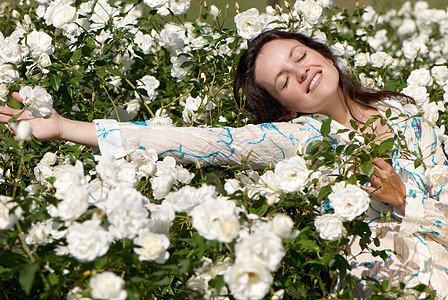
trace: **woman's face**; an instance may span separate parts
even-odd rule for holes
[[[339,86],[339,74],[332,61],[326,58],[316,51],[305,46],[296,40],[288,39],[277,39],[269,42],[265,44],[257,58],[255,66],[255,80],[269,92],[271,96],[275,97],[288,111],[304,113],[318,113],[329,114],[335,101],[341,101]]]

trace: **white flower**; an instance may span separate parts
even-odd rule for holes
[[[393,57],[386,53],[381,51],[380,51],[370,55],[370,61],[373,67],[382,68],[382,67],[386,67],[392,64],[394,59],[393,58]]]
[[[43,222],[41,222],[33,224],[28,233],[25,239],[25,242],[29,245],[44,245],[48,243],[51,243],[53,240],[50,234],[54,229],[53,228],[53,224],[54,224],[52,219],[50,219]]]
[[[434,127],[439,117],[439,110],[444,111],[445,109],[442,103],[431,102],[429,103],[424,103],[421,108],[423,112],[423,116],[422,117],[423,119],[429,126]]]
[[[252,39],[262,32],[264,25],[259,16],[259,11],[255,8],[250,8],[248,10],[238,14],[234,18],[234,22],[235,22],[238,34],[243,38],[248,40]]]
[[[142,206],[146,205],[150,201],[145,197],[138,191],[134,188],[126,185],[118,185],[113,188],[107,192],[107,198],[102,198],[98,199],[94,204],[108,215],[112,213],[115,209],[119,208],[127,203]]]
[[[182,80],[188,75],[189,71],[192,67],[192,65],[186,67],[182,67],[183,64],[189,60],[186,56],[182,55],[178,56],[175,56],[171,57],[171,61],[173,65],[170,73],[172,77],[177,78],[177,82]]]
[[[67,221],[72,221],[78,218],[87,211],[89,204],[89,193],[86,186],[72,186],[69,190],[64,196],[62,201],[58,203],[57,208],[57,216],[61,218],[62,220]]]
[[[102,181],[109,185],[113,187],[120,185],[124,185],[134,187],[137,183],[136,173],[135,166],[123,159],[116,160],[111,156],[102,156],[99,162],[96,167],[96,170]]]
[[[430,183],[436,188],[438,188],[442,186],[447,183],[448,183],[448,166],[446,165],[437,165],[435,166],[427,169],[426,171],[426,175]]]
[[[12,122],[11,127],[14,131],[16,137],[21,141],[25,141],[30,139],[31,138],[32,128],[30,121],[24,120],[18,123],[13,123]]]
[[[271,273],[264,265],[249,261],[244,263],[235,264],[227,269],[224,275],[224,280],[227,284],[234,298],[238,300],[257,299],[261,299],[268,293],[273,280]]]
[[[121,300],[127,299],[127,293],[124,289],[124,285],[125,283],[123,279],[115,274],[109,271],[104,271],[106,272],[99,273],[90,279],[89,286],[91,290],[91,296],[95,299]]]
[[[57,161],[57,155],[55,153],[51,152],[46,152],[42,158],[40,162],[40,163],[49,165],[50,166],[54,165]]]
[[[168,0],[144,0],[144,3],[150,7],[155,8],[157,8],[161,7],[166,4]]]
[[[431,70],[431,74],[439,85],[444,85],[448,84],[448,67],[444,66],[434,66]]]
[[[18,80],[20,76],[18,72],[19,71],[16,71],[12,65],[4,63],[3,62],[2,64],[0,60],[0,85],[2,83],[12,83]]]
[[[185,14],[188,10],[189,9],[191,0],[168,0],[168,7],[174,15],[178,15]]]
[[[61,1],[62,2],[53,2],[47,9],[44,16],[47,25],[52,25],[57,28],[62,28],[66,25],[70,23],[75,21],[77,16],[76,12],[76,8],[68,4]]]
[[[149,177],[154,175],[156,171],[156,163],[158,159],[158,153],[153,149],[135,149],[130,155],[131,160],[136,166],[136,171],[138,176],[145,177]]]
[[[320,238],[327,240],[334,241],[338,240],[342,237],[346,235],[346,230],[343,225],[342,221],[338,215],[332,214],[326,214],[319,216],[317,216],[314,222],[314,226],[319,234]]]
[[[412,60],[416,58],[418,54],[424,55],[428,53],[428,50],[426,46],[422,41],[418,40],[409,41],[405,40],[404,42],[403,40],[403,52],[405,57],[411,60]]]
[[[54,171],[55,177],[54,186],[56,190],[55,196],[62,199],[68,193],[70,193],[70,188],[78,186],[87,186],[88,182],[90,178],[84,175],[84,169],[82,161],[76,161],[74,166],[69,164],[61,165],[57,166]]]
[[[138,31],[135,36],[134,41],[134,43],[138,45],[142,50],[144,54],[149,54],[151,51],[152,47],[154,43],[154,40],[150,35],[144,34],[140,31]]]
[[[126,201],[117,207],[108,214],[107,219],[110,224],[109,231],[112,235],[119,239],[126,238],[132,239],[136,236],[139,231],[145,228],[148,224],[148,217],[149,215],[148,210],[143,207],[141,203],[133,203],[130,201]]]
[[[2,58],[5,63],[11,63],[16,65],[21,63],[23,60],[28,54],[27,48],[20,45],[19,44],[16,39],[10,37],[8,37],[3,40],[4,41],[0,41],[0,62]]]
[[[54,50],[54,47],[52,43],[52,38],[47,33],[40,31],[33,31],[27,35],[26,38],[26,45],[30,48],[31,54],[32,59],[37,59],[42,55],[40,54],[45,53],[49,55],[53,54]]]
[[[52,64],[51,61],[50,56],[48,54],[44,53],[42,53],[39,58],[38,61],[38,66],[42,69],[43,73],[48,73],[48,71],[44,69]]]
[[[6,84],[0,84],[0,105],[5,105],[7,102],[7,97],[9,92],[8,88]]]
[[[419,68],[421,69],[414,70],[412,71],[407,80],[408,85],[413,86],[411,85],[420,86],[428,86],[432,85],[433,81],[433,80],[430,74],[430,71],[424,68]]]
[[[321,6],[313,0],[309,0],[301,1],[300,0],[295,2],[294,7],[295,11],[300,11],[305,20],[310,24],[315,25],[319,23],[323,10]]]
[[[286,239],[291,239],[296,237],[299,233],[299,231],[293,231],[294,223],[290,216],[284,214],[278,213],[277,212],[269,223],[271,231],[281,238]]]
[[[352,184],[348,184],[343,188],[338,188],[334,190],[328,197],[330,202],[330,206],[334,209],[336,215],[340,217],[345,221],[350,221],[363,213],[368,209],[370,201],[369,194],[364,190],[357,186]]]
[[[153,76],[149,75],[145,75],[144,77],[139,80],[137,84],[137,88],[143,89],[147,92],[147,96],[142,96],[143,100],[147,103],[152,101],[156,99],[157,95],[157,91],[156,90],[159,86],[160,82]]]
[[[369,60],[369,53],[357,53],[354,58],[355,62],[355,66],[357,66],[361,67],[367,65],[367,64]]]
[[[22,217],[23,211],[20,206],[19,207],[17,203],[11,201],[12,199],[11,197],[0,195],[0,230],[6,230],[11,228],[15,225],[14,214],[20,220]]]
[[[150,231],[154,233],[164,234],[168,236],[172,223],[175,217],[174,211],[171,205],[165,200],[160,204],[156,204],[150,203],[145,206],[150,212],[150,217],[147,228]]]
[[[161,199],[168,195],[172,187],[175,183],[176,181],[173,175],[171,174],[164,174],[154,177],[150,178],[151,186],[153,190],[153,195],[155,199]]]
[[[300,156],[295,156],[279,162],[275,167],[274,173],[279,186],[283,191],[291,193],[296,192],[301,192],[309,183],[309,177],[312,171],[308,169],[305,160]]]
[[[254,262],[261,265],[265,265],[270,271],[275,271],[278,267],[285,253],[283,247],[281,238],[274,234],[268,231],[261,231],[250,235],[249,235],[236,243],[235,248],[235,264],[250,262]]]
[[[217,194],[214,186],[204,184],[199,188],[195,188],[191,186],[183,186],[179,191],[169,193],[166,197],[165,201],[171,204],[172,208],[177,212],[190,212],[192,208],[203,202],[208,199],[212,199],[216,198]]]
[[[220,11],[213,3],[210,7],[209,13],[212,17],[216,18],[220,15]]]
[[[141,231],[138,236],[133,240],[134,244],[141,247],[134,247],[134,251],[139,255],[139,260],[144,261],[154,261],[161,264],[166,262],[169,257],[169,252],[166,250],[169,248],[170,244],[169,238],[165,235],[151,232],[147,231]]]
[[[413,98],[415,102],[418,107],[422,107],[423,105],[429,101],[429,93],[427,92],[427,88],[423,86],[411,85],[402,90],[402,93]]]
[[[222,197],[217,198],[209,198],[200,204],[194,207],[189,214],[192,218],[192,225],[199,233],[203,237],[210,240],[216,240],[220,242],[230,242],[237,237],[240,225],[235,203]]]
[[[89,220],[82,223],[75,223],[68,228],[66,238],[68,250],[71,255],[80,261],[84,262],[93,261],[94,259],[103,255],[108,251],[110,243],[112,239],[109,233],[101,227],[98,221],[94,220]]]
[[[29,86],[24,86],[26,87],[21,88],[19,92],[20,95],[23,99],[23,103],[27,108],[29,114],[37,118],[43,117],[47,117],[51,115],[52,106],[53,104],[53,100],[51,96],[43,87],[37,86],[33,88]]]

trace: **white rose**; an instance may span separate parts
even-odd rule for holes
[[[84,262],[93,261],[94,259],[103,255],[108,251],[110,242],[111,242],[112,238],[110,234],[100,226],[99,222],[94,220],[89,220],[82,223],[75,223],[68,228],[66,237],[68,252],[79,261]]]
[[[370,55],[370,61],[373,67],[381,68],[384,67],[391,65],[393,62],[393,58],[389,55],[387,53],[383,52],[379,51],[381,52],[377,52]]]
[[[123,300],[127,298],[127,293],[124,289],[124,285],[125,283],[123,279],[117,275],[109,271],[105,271],[96,275],[90,280],[89,285],[91,292],[91,296],[95,299]]]
[[[143,100],[147,103],[153,101],[157,96],[157,92],[156,90],[159,86],[160,82],[153,76],[149,75],[146,75],[142,78],[141,78],[137,84],[137,88],[139,88],[143,89],[147,92],[147,96],[142,96]]]
[[[355,62],[355,66],[357,66],[361,67],[367,65],[367,64],[369,60],[369,53],[357,53],[354,58]]]
[[[140,31],[138,31],[135,36],[134,41],[134,43],[138,45],[142,50],[144,54],[148,54],[150,53],[154,43],[154,40],[150,35],[144,34]]]
[[[19,123],[13,123],[12,122],[11,127],[14,131],[15,135],[16,136],[18,140],[23,141],[30,140],[32,131],[31,123],[29,121],[25,120],[24,120]]]
[[[448,67],[444,66],[434,66],[431,70],[431,74],[439,85],[444,85],[448,84]]]
[[[402,93],[411,97],[415,100],[415,102],[418,107],[422,107],[423,105],[429,101],[429,93],[427,92],[427,88],[423,86],[411,85],[402,90]]]
[[[19,72],[15,70],[13,66],[9,64],[3,63],[4,64],[0,64],[0,84],[3,83],[12,83],[16,81],[20,78]]]
[[[39,67],[42,69],[44,69],[52,64],[51,60],[49,55],[45,53],[42,53],[39,58],[38,63]]]
[[[151,232],[147,231],[142,231],[133,241],[135,245],[136,245],[141,247],[134,247],[134,251],[139,255],[139,260],[144,261],[154,261],[161,264],[166,262],[169,257],[169,252],[166,250],[169,248],[170,244],[169,238],[165,235]]]
[[[19,205],[15,202],[11,202],[12,198],[7,196],[0,195],[0,230],[6,230],[11,228],[15,225],[14,214],[20,220],[22,217],[23,211]],[[14,209],[14,213],[12,213],[13,208]]]
[[[50,166],[54,165],[57,161],[57,155],[55,153],[51,152],[46,152],[42,158],[40,162],[41,163],[46,164]]]
[[[10,37],[6,37],[1,43],[0,41],[0,60],[3,59],[3,61],[7,63],[11,63],[16,65],[21,63],[28,53],[27,48],[19,45],[16,39]]]
[[[238,14],[234,18],[234,22],[235,22],[238,34],[243,38],[248,40],[252,39],[262,32],[264,25],[262,21],[259,17],[259,11],[255,8],[250,8],[248,10]]]
[[[156,161],[158,160],[158,156],[157,152],[153,149],[135,149],[130,155],[131,160],[136,166],[137,171],[137,175],[143,177],[149,177],[154,175],[156,171]]]
[[[126,103],[126,110],[130,119],[132,120],[133,119],[136,117],[140,110],[141,105],[139,99],[132,99]]]
[[[84,167],[82,161],[76,161],[74,166],[69,164],[57,166],[55,169],[55,180],[53,185],[56,189],[55,196],[59,198],[64,198],[65,194],[70,193],[70,188],[77,186],[87,186],[88,182],[90,178],[84,175]]]
[[[295,156],[279,162],[275,167],[274,173],[278,184],[280,188],[284,191],[289,193],[300,192],[309,184],[309,177],[312,171],[308,169],[305,160],[299,156]]]
[[[108,214],[107,219],[110,224],[109,231],[114,237],[121,239],[126,238],[131,239],[135,237],[139,231],[147,227],[149,214],[147,209],[146,209],[139,203],[131,203],[128,201],[113,210]]]
[[[78,218],[87,211],[89,204],[88,200],[89,198],[89,194],[86,186],[75,186],[70,188],[68,193],[65,193],[64,197],[62,201],[58,203],[57,208],[57,216],[61,218],[62,220],[67,221],[72,221]]]
[[[172,192],[167,195],[165,200],[169,203],[176,212],[190,212],[192,208],[203,202],[207,199],[212,198],[216,198],[217,193],[214,186],[204,184],[199,188],[195,188],[191,186],[185,186],[176,192]]]
[[[27,108],[29,114],[37,118],[43,117],[47,117],[51,115],[52,106],[53,104],[53,100],[51,96],[43,87],[37,86],[33,88],[29,86],[24,86],[26,87],[21,88],[19,92],[20,95],[23,99],[23,103]]]
[[[189,9],[191,0],[168,0],[168,8],[172,11],[174,15],[178,15],[185,14],[188,10]]]
[[[209,13],[212,17],[217,18],[220,14],[220,10],[216,6],[212,4],[210,7]]]
[[[134,187],[137,183],[136,173],[135,166],[123,159],[116,160],[111,156],[102,156],[99,162],[96,167],[96,170],[102,181],[109,185],[114,187],[120,185],[124,185]]]
[[[176,182],[175,178],[173,174],[164,174],[162,175],[150,178],[151,186],[153,190],[153,195],[155,199],[162,199],[167,196],[170,191],[172,187]]]
[[[52,25],[57,28],[62,28],[69,23],[76,21],[77,16],[76,12],[76,8],[70,5],[63,2],[57,2],[57,4],[51,4],[47,9],[44,17],[47,25]]]
[[[364,190],[357,186],[352,184],[349,184],[343,188],[336,189],[336,191],[333,191],[328,197],[330,202],[330,206],[334,209],[336,215],[340,217],[345,221],[350,221],[363,213],[368,209],[370,201],[369,194]]]
[[[52,43],[52,38],[47,33],[43,32],[35,31],[30,32],[26,37],[26,44],[30,49],[31,53],[31,57],[34,59],[38,59],[42,53],[45,53],[49,55],[53,54],[54,50],[54,47]]]
[[[315,25],[319,23],[323,10],[321,6],[313,0],[309,0],[301,1],[300,0],[295,2],[294,7],[295,11],[300,11],[305,20],[309,23],[313,25]]]
[[[46,220],[46,221],[33,224],[28,233],[25,239],[25,242],[29,245],[44,245],[53,241],[52,237],[51,237],[50,233],[53,229],[53,220],[49,219],[51,220]]]
[[[429,126],[434,127],[439,117],[439,110],[444,111],[445,109],[442,103],[431,102],[429,103],[424,103],[421,108],[423,112],[423,119]]]
[[[177,78],[177,82],[182,80],[188,75],[189,71],[192,67],[192,65],[185,67],[180,67],[186,62],[190,60],[185,56],[175,56],[170,58],[173,65],[172,68],[171,73],[170,73],[172,77]]]
[[[98,199],[94,204],[108,215],[112,213],[116,209],[126,204],[127,203],[142,206],[146,205],[150,201],[138,191],[134,188],[126,185],[118,185],[107,192],[107,198]],[[107,190],[107,184],[105,188]]]
[[[326,214],[319,216],[317,216],[314,222],[314,226],[319,234],[320,238],[327,240],[334,241],[338,240],[342,237],[346,235],[346,230],[343,225],[342,221],[338,215],[332,214]]]
[[[144,3],[150,7],[153,8],[157,8],[161,7],[166,4],[168,0],[144,0]]]
[[[431,86],[433,82],[433,80],[430,74],[430,71],[424,68],[419,68],[421,69],[414,70],[412,71],[407,80],[408,85],[423,86]]]
[[[423,42],[418,40],[408,41],[404,40],[406,41],[403,41],[403,52],[405,57],[411,60],[415,59],[416,58],[418,54],[424,55],[428,53],[428,50],[426,46]]]
[[[268,231],[262,231],[255,234],[251,234],[239,241],[235,245],[235,264],[245,263],[250,261],[261,265],[265,265],[270,271],[275,271],[278,267],[285,253],[283,247],[281,238],[274,234]]]
[[[8,88],[6,84],[0,84],[0,105],[2,105],[6,104],[7,100],[7,97],[9,92]]]
[[[38,182],[45,185],[50,185],[48,181],[45,179],[47,179],[54,176],[55,174],[54,168],[49,165],[46,163],[39,162],[34,169],[34,174]]]
[[[199,234],[205,238],[211,240],[228,243],[237,237],[240,225],[235,203],[224,198],[220,197],[221,198],[209,198],[200,204],[194,207],[189,214],[192,218],[192,224]]]
[[[427,169],[426,172],[426,176],[428,177],[429,181],[433,186],[437,188],[442,186],[448,182],[448,166],[446,165],[437,165],[435,166]]]
[[[268,293],[273,280],[271,273],[264,265],[253,262],[247,262],[236,264],[228,268],[224,275],[224,280],[227,284],[234,298],[238,300],[255,299],[261,299]]]
[[[290,216],[284,214],[278,213],[274,215],[274,216],[269,224],[272,232],[274,233],[281,238],[286,239],[291,239],[296,237],[299,233],[299,231],[293,231],[294,223]]]

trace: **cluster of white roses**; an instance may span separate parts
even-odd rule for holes
[[[346,185],[345,182],[338,182],[332,186],[332,192],[328,197],[330,206],[334,211],[334,213],[324,214],[316,217],[314,224],[321,238],[332,241],[338,240],[346,234],[346,230],[343,224],[346,221],[351,221],[356,217],[361,215],[369,208],[370,198],[368,193],[357,185],[349,184]]]

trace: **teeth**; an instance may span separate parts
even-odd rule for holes
[[[317,82],[321,75],[319,72],[318,74],[316,74],[312,80],[309,86],[308,92],[309,91],[310,91],[315,84]]]

